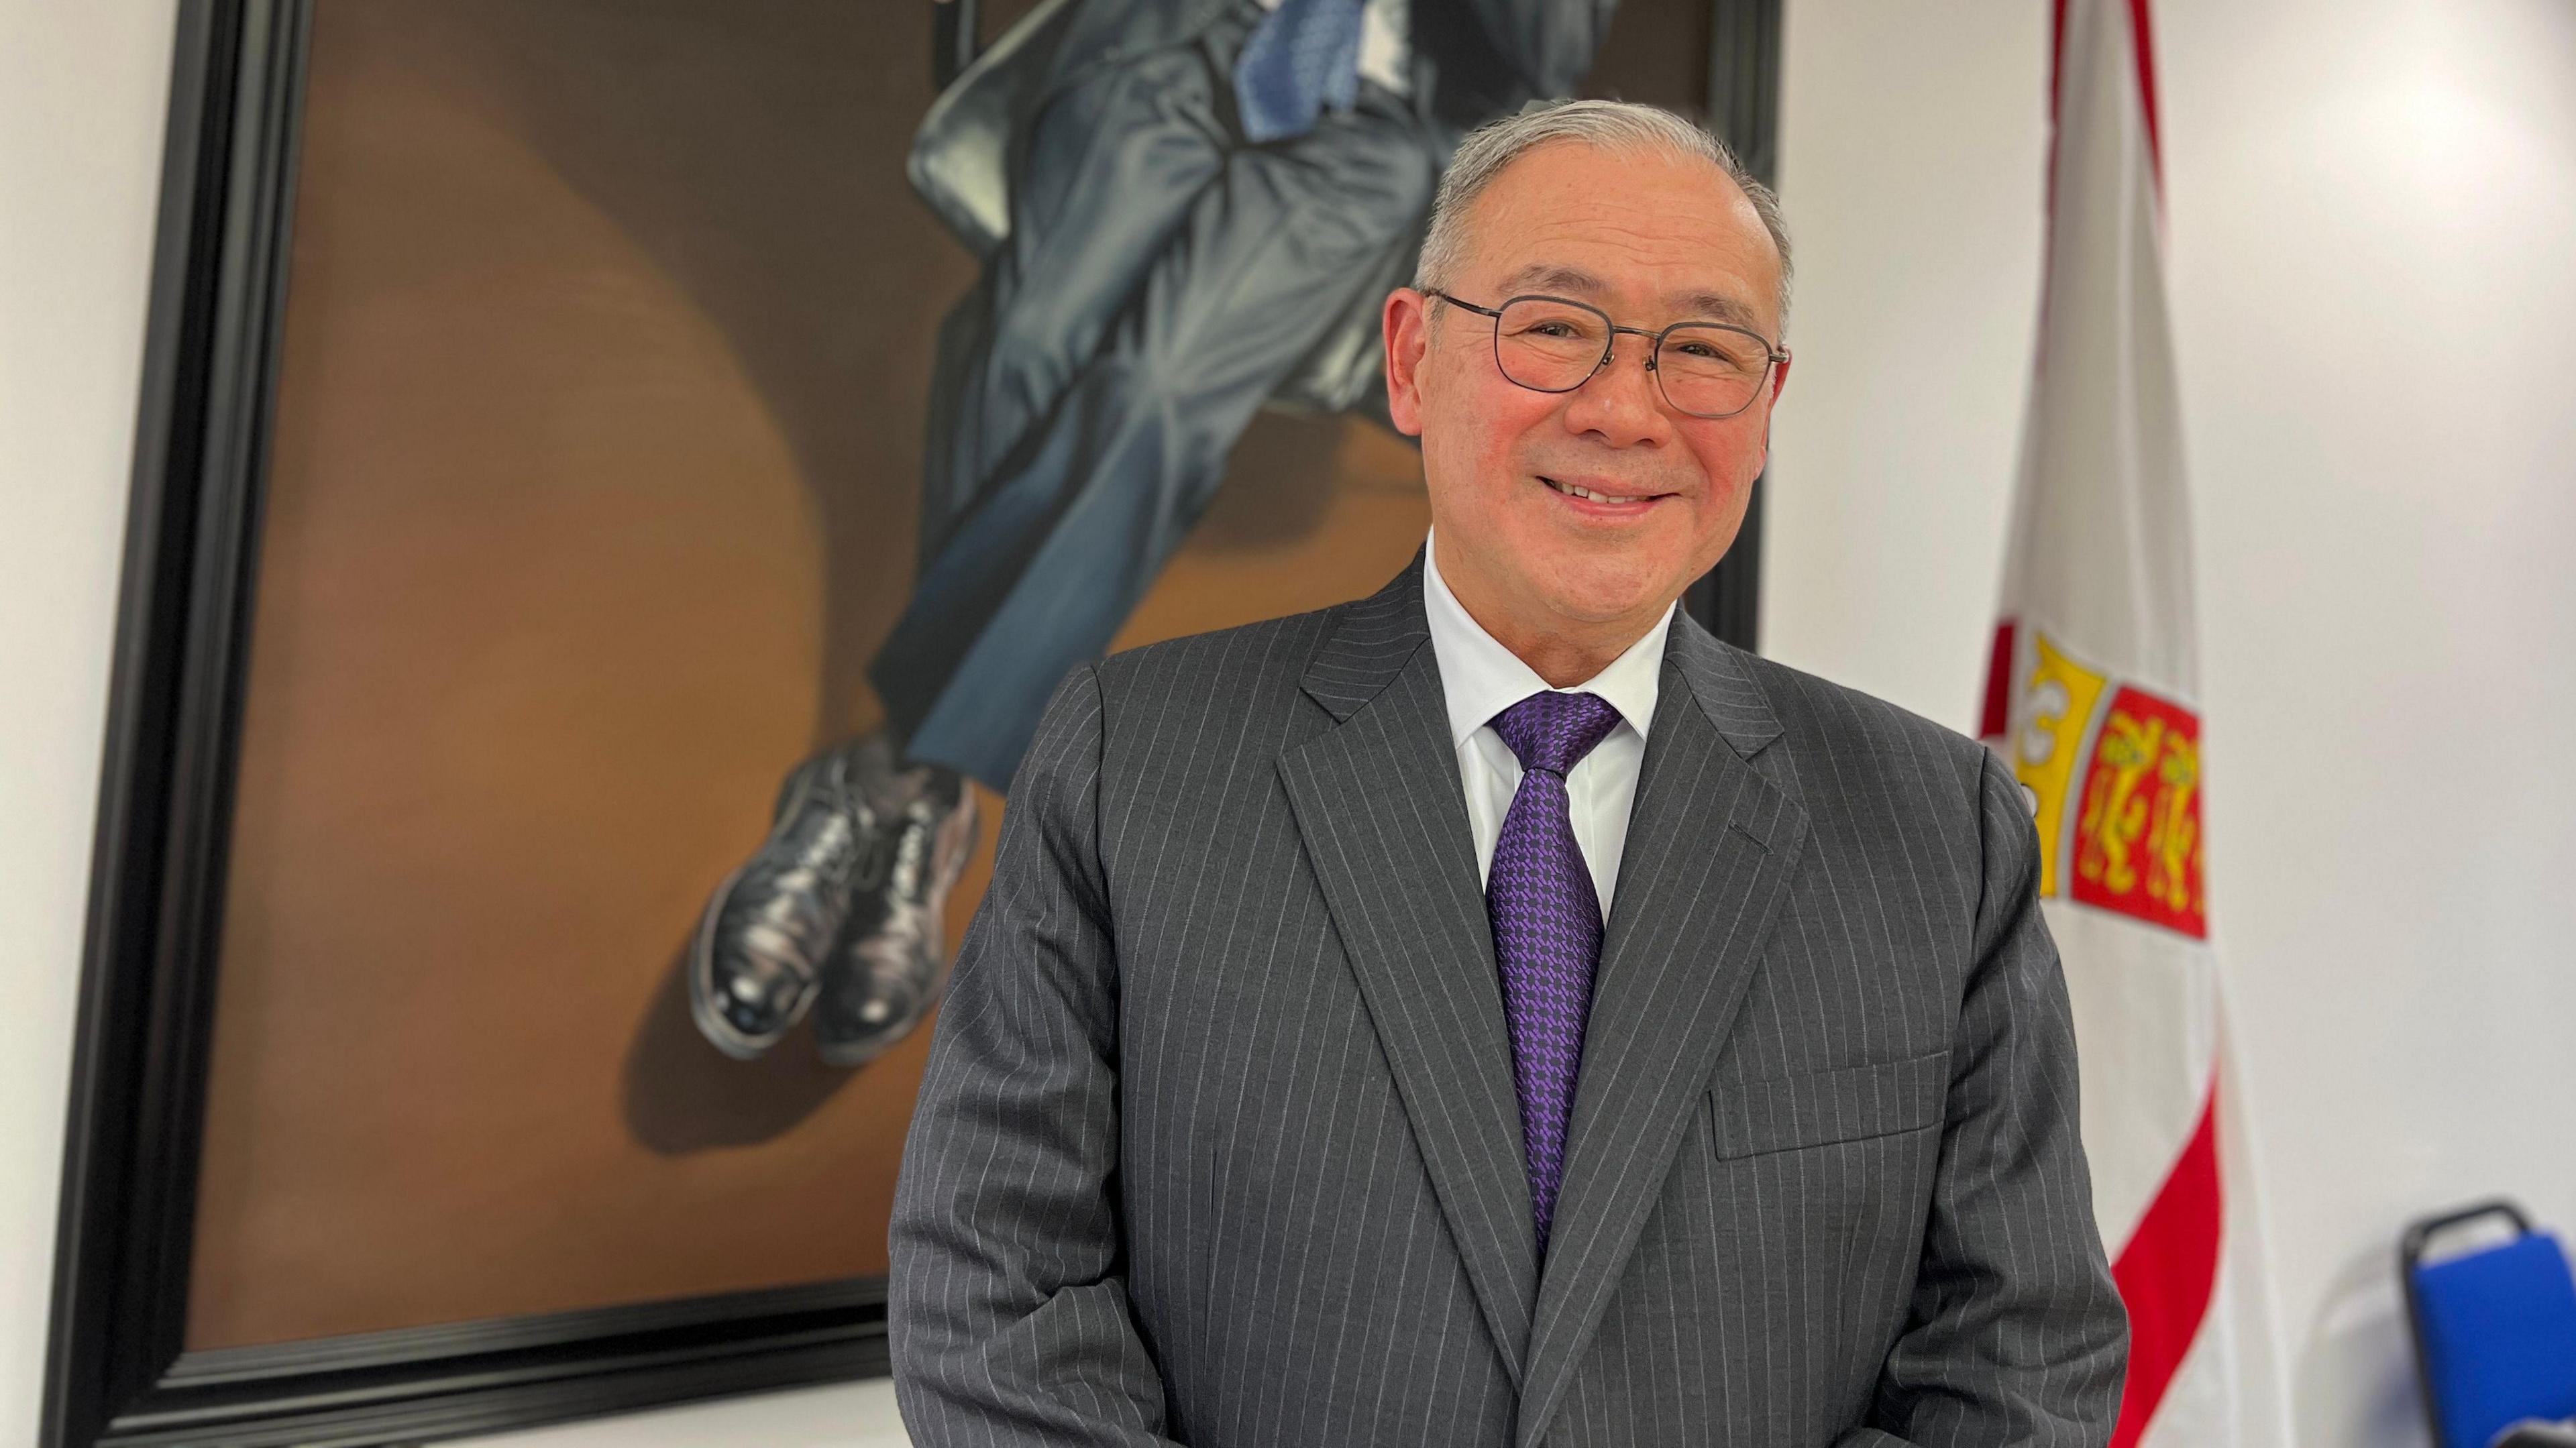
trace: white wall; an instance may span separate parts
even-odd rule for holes
[[[32,1441],[40,1400],[68,1069],[138,368],[170,40],[169,0],[92,5],[0,0],[0,681],[0,1009],[0,1346],[0,1441]]]
[[[2558,0],[2163,0],[2156,6],[2171,271],[2201,583],[2214,934],[2227,972],[2269,1205],[2299,1441],[2314,1448],[2422,1443],[2390,1259],[2401,1222],[2432,1207],[2501,1191],[2576,1229],[2576,1117],[2563,1062],[2575,1017],[2576,752],[2565,747],[2576,691],[2576,9]],[[1764,611],[1767,650],[1966,728],[1982,671],[2036,305],[2048,42],[2046,0],[1931,7],[1899,0],[1792,0],[1787,29],[1780,181],[1801,254],[1795,371],[1778,424]]]
[[[905,1448],[909,1441],[900,1426],[889,1381],[881,1379],[763,1396],[723,1400],[619,1417],[589,1420],[555,1428],[466,1440],[482,1448],[739,1448]]]

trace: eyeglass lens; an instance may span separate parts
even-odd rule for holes
[[[1607,316],[1581,304],[1541,298],[1519,298],[1506,303],[1496,321],[1497,359],[1507,379],[1535,390],[1561,392],[1581,386],[1607,355],[1612,334]],[[1769,347],[1750,334],[1712,325],[1677,326],[1664,336],[1655,358],[1655,372],[1669,402],[1681,412],[1712,417],[1729,415],[1751,404],[1769,367]]]

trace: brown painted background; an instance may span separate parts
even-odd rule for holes
[[[862,668],[908,594],[930,333],[973,269],[903,183],[902,154],[928,99],[928,0],[336,0],[317,9],[209,1088],[187,1346],[222,1347],[883,1273],[890,1186],[929,1031],[855,1073],[823,1068],[800,1033],[762,1063],[731,1063],[697,1040],[675,970],[709,888],[762,839],[781,775],[801,757],[877,722]],[[1369,592],[1411,557],[1428,519],[1412,449],[1368,424],[1264,417],[1246,436],[1215,506],[1121,636],[1120,646],[1311,607]],[[1703,0],[1627,0],[1595,88],[1691,109],[1703,91]],[[952,941],[983,890],[999,801],[987,794],[984,838],[951,912]]]

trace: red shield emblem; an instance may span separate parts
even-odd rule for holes
[[[2078,902],[2127,914],[2201,939],[2206,936],[2200,796],[2200,758],[2197,716],[2178,705],[2124,684],[2114,695],[2096,736],[2081,791],[2070,895]]]

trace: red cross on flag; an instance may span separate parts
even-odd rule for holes
[[[2084,1132],[2099,1222],[2132,1326],[2131,1360],[2114,1448],[2269,1448],[2289,1442],[2268,1291],[2207,923],[2200,704],[2189,516],[2163,270],[2158,128],[2148,0],[2058,0],[2046,265],[2039,340],[1981,731],[2026,787],[2043,852],[2042,908],[2061,953],[2078,1029]]]

